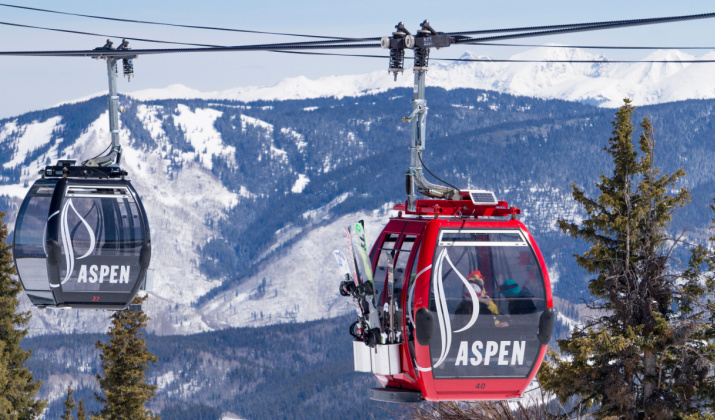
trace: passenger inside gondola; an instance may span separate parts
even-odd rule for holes
[[[499,288],[499,289],[503,296],[507,299],[508,303],[509,314],[514,315],[532,314],[538,311],[533,301],[534,295],[525,287],[522,289],[517,282],[511,279],[507,279]]]
[[[479,270],[474,270],[468,277],[468,286],[463,284],[462,297],[462,302],[460,302],[455,311],[455,315],[470,315],[473,313],[474,305],[471,298],[472,294],[469,289],[477,296],[477,300],[479,307],[479,315],[490,316],[496,327],[500,328],[508,326],[508,322],[499,320],[493,315],[499,315],[499,311],[497,306],[487,294],[484,284],[484,280],[482,274]]]
[[[429,308],[434,314],[436,334],[430,344],[434,379],[441,379],[499,377],[506,378],[527,377],[542,347],[537,337],[540,316],[545,306],[545,291],[540,271],[535,271],[529,284],[529,277],[536,259],[534,253],[528,250],[529,244],[520,232],[513,230],[444,229],[441,233],[434,255],[430,292]]]

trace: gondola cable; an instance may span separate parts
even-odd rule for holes
[[[0,55],[49,56],[88,56],[119,57],[132,55],[195,52],[218,52],[272,50],[340,49],[385,47],[383,45],[369,42],[376,38],[363,38],[352,42],[346,39],[290,43],[281,43],[246,45],[227,47],[209,47],[166,49],[138,49],[131,52],[105,51],[103,55],[95,51],[30,51],[0,52]],[[590,24],[558,25],[561,29],[551,29],[543,31],[535,31],[481,38],[466,38],[456,35],[432,33],[432,38],[441,37],[446,39],[445,47],[451,44],[466,44],[509,39],[550,35],[636,26],[683,21],[715,17],[715,12],[706,14],[690,15],[620,21],[602,22]]]
[[[431,61],[466,62],[495,63],[546,63],[599,64],[634,63],[664,64],[669,63],[684,63],[688,64],[709,63],[714,63],[715,59],[682,59],[660,60],[640,60],[608,59],[598,60],[594,59],[586,60],[564,59],[522,59],[470,58],[445,58],[433,57]],[[370,58],[385,59],[389,56],[381,55],[334,53],[307,51],[296,51],[279,49],[274,45],[267,45],[267,48],[247,48],[220,46],[215,46],[217,52],[230,51],[265,51],[290,54],[333,56],[357,58]],[[106,52],[99,52],[95,50],[71,50],[69,51],[0,51],[0,56],[27,56],[60,57],[74,56],[79,57],[112,55],[117,54],[110,51]],[[132,50],[131,54],[157,54],[173,52],[192,52],[192,49],[177,51],[179,50]],[[622,49],[656,49],[648,47],[620,47],[612,46],[603,48]],[[354,45],[340,46],[347,48],[365,48],[377,46],[375,45]],[[145,40],[149,42],[177,43],[170,41]],[[700,47],[688,47],[692,49],[700,49]],[[406,55],[406,59],[415,58]],[[324,48],[334,48],[329,45]],[[199,52],[207,52],[207,50],[200,50]],[[303,47],[307,50],[312,47]],[[137,38],[124,38],[128,40]],[[487,45],[497,45],[495,44],[483,44]]]
[[[204,47],[226,48],[229,46],[223,45],[194,43],[151,39],[134,37],[123,35],[121,36],[58,28],[54,28],[9,22],[0,21],[0,25],[58,32],[107,38],[121,38],[136,41],[165,44]],[[554,48],[607,49],[640,50],[669,49],[711,50],[715,47],[668,46],[600,46],[578,45],[559,45],[537,44],[497,44],[489,42],[468,42],[472,45],[507,47],[531,47]],[[374,41],[379,40],[379,36],[369,38],[341,38],[328,42],[343,42],[344,40],[357,41]],[[368,57],[383,58],[383,56],[367,55],[355,55],[322,53],[318,55],[326,55],[356,57]],[[492,32],[512,31],[510,30],[494,30],[492,31],[480,31],[449,33],[452,34]],[[301,43],[301,45],[311,45],[309,44],[322,45],[327,42],[316,41],[311,42]],[[556,25],[560,27],[572,27],[575,25]],[[277,51],[275,52],[297,53],[301,52],[286,51]],[[308,52],[302,52],[304,54],[312,54]],[[282,44],[274,44],[278,46]]]
[[[170,53],[213,52],[263,51],[298,54],[374,58],[388,58],[387,56],[371,55],[323,53],[304,51],[292,51],[291,48],[304,49],[335,49],[374,48],[379,44],[346,44],[342,45],[307,46],[283,47],[272,45],[245,46],[192,49],[154,49],[134,50],[125,52],[94,50],[40,51],[0,51],[0,56],[66,57],[133,57],[144,54],[148,55]],[[703,63],[714,63],[715,59],[657,60],[626,60],[612,59],[602,60],[544,59],[540,60],[516,59],[468,58],[433,58],[434,61],[469,62],[498,63],[507,63],[511,62],[520,63],[599,63],[603,64],[616,63],[688,63],[692,64]]]
[[[607,21],[567,24],[510,28],[485,30],[450,32],[446,34],[453,36],[463,35],[479,35],[493,33],[516,32],[551,31],[565,29],[569,29],[591,27],[614,28],[620,27],[677,22],[683,20],[702,19],[715,17],[715,13],[702,14],[651,18],[634,19],[614,21]]]
[[[194,25],[187,25],[162,22],[145,21],[141,20],[118,18],[67,12],[40,8],[0,3],[0,7],[14,8],[56,14],[65,15],[112,21],[128,23],[135,23],[175,27],[183,28],[198,29],[221,31],[260,34],[299,37],[315,38],[334,39],[351,40],[351,38],[335,37],[329,36],[287,33],[251,30],[243,29],[206,26]]]
[[[358,38],[301,34],[251,30],[208,26],[179,24],[164,22],[160,22],[84,14],[9,4],[0,2],[0,7],[13,8],[47,13],[65,15],[112,21],[130,23],[135,23],[183,28],[262,34],[315,38],[322,38],[328,40],[372,41],[379,40],[379,37],[367,38]],[[476,35],[492,33],[519,32],[563,29],[581,27],[630,24],[637,22],[644,24],[668,22],[676,21],[677,17],[666,17],[662,18],[653,18],[612,21],[586,22],[582,23],[547,25],[481,30],[460,31],[446,33],[451,36],[457,36]],[[689,15],[697,16],[710,17],[703,15]]]
[[[191,46],[202,47],[223,47],[217,45],[207,44],[189,43],[169,41],[123,36],[102,34],[82,31],[46,27],[14,23],[10,22],[0,21],[0,25],[33,29],[81,35],[94,36],[105,38],[118,38],[153,43],[167,44]]]
[[[521,47],[544,48],[558,48],[565,49],[569,48],[574,49],[599,49],[632,50],[711,50],[715,50],[715,47],[695,46],[613,46],[603,45],[599,46],[595,45],[570,45],[548,44],[514,44],[482,42],[474,42],[469,45],[491,46],[496,47]]]
[[[655,64],[680,63],[687,64],[710,63],[714,63],[715,59],[686,59],[664,60],[625,60],[615,59],[597,60],[559,59],[546,59],[540,60],[536,59],[532,60],[526,59],[495,59],[487,58],[483,59],[463,58],[435,58],[434,60],[440,61],[463,62],[496,63],[548,63],[581,64],[634,64],[638,63]]]
[[[459,38],[454,40],[454,44],[467,44],[475,42],[482,42],[541,36],[556,35],[579,32],[630,27],[664,23],[671,23],[692,20],[706,19],[715,17],[715,13],[708,13],[704,14],[689,15],[644,19],[598,23],[557,29],[542,30],[495,36],[478,38]]]
[[[609,59],[574,60],[570,59],[559,60],[541,59],[497,59],[485,57],[486,58],[442,58],[432,57],[431,61],[464,62],[493,63],[561,63],[584,64],[617,64],[628,63],[632,64],[639,63],[657,64],[676,63],[685,63],[689,64],[706,63],[714,63],[715,59],[696,59],[674,60],[631,60]],[[323,56],[333,56],[363,58],[371,58],[384,59],[390,57],[383,55],[354,54],[302,51],[295,51],[275,50],[275,52],[290,54],[318,55]],[[414,56],[405,56],[405,59],[414,59]]]
[[[129,57],[134,58],[140,55],[148,55],[174,53],[196,53],[219,52],[258,51],[285,50],[333,49],[376,48],[381,45],[378,43],[373,43],[306,45],[299,43],[295,44],[266,44],[244,45],[224,47],[190,48],[162,49],[142,49],[128,50],[104,49],[100,48],[92,50],[36,51],[0,51],[0,55],[5,56],[29,56],[62,57],[83,57],[106,58],[108,57],[119,58]]]
[[[103,34],[83,31],[24,24],[2,21],[0,21],[0,25],[24,28],[74,34],[78,35],[95,36],[105,38],[120,38],[129,40],[153,43],[182,45],[189,46],[213,48],[231,48],[231,46],[211,44],[192,43],[173,41],[169,41],[135,37]],[[357,42],[380,41],[378,36],[373,38],[350,38],[321,41],[314,41],[286,43],[265,44],[271,46],[280,47],[287,46],[285,47],[299,46],[303,47],[313,45],[325,45],[348,42]],[[259,47],[261,44],[257,44]]]

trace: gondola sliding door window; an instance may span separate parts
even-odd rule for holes
[[[378,254],[378,258],[374,273],[374,284],[378,298],[377,303],[380,307],[385,303],[386,295],[384,292],[387,281],[387,275],[388,259],[386,253],[394,253],[397,244],[398,234],[387,234],[377,250]]]
[[[55,183],[48,182],[47,184],[35,185],[30,191],[19,212],[15,230],[14,253],[18,273],[25,289],[29,291],[50,291],[49,280],[47,272],[47,255],[45,250],[46,228],[49,217],[57,217],[49,214],[51,198],[55,188]]]
[[[402,296],[402,289],[404,285],[404,277],[410,255],[416,239],[416,235],[407,235],[387,234],[384,241],[379,248],[379,255],[374,277],[375,285],[380,291],[377,302],[380,310],[384,310],[383,321],[383,325],[388,326],[389,314],[388,310],[389,300],[389,287],[387,275],[387,268],[389,263],[388,254],[392,254],[394,268],[393,272],[394,288],[393,293],[395,304],[395,311],[394,318],[396,330],[402,334],[403,309],[401,300]],[[399,336],[398,341],[402,341],[403,337]]]
[[[405,235],[402,239],[399,250],[395,257],[394,266],[395,264],[394,271],[395,299],[400,310],[402,310],[401,303],[402,292],[404,284],[404,278],[410,255],[416,240],[416,236],[412,235]]]
[[[63,290],[73,292],[91,291],[114,292],[130,292],[140,275],[139,255],[144,241],[144,232],[138,207],[130,191],[125,186],[69,186],[60,211],[61,220],[60,233],[63,258],[60,264],[60,278]]]
[[[406,299],[404,306],[405,313],[406,327],[404,330],[407,337],[408,348],[413,365],[416,366],[416,361],[414,339],[414,330],[415,330],[413,309],[414,311],[414,300],[417,271],[420,251],[420,244],[414,240],[411,248],[412,260],[410,269],[405,273],[408,277],[408,281],[404,282],[404,286],[403,289],[407,290]],[[415,374],[419,376],[419,371],[415,368]],[[407,257],[407,254],[402,257]]]
[[[517,229],[442,229],[435,249],[430,287],[430,307],[437,321],[439,332],[429,345],[435,379],[484,378],[523,378],[528,376],[536,362],[541,346],[537,337],[539,317],[545,308],[545,287],[536,257],[524,233]]]
[[[379,250],[378,262],[374,278],[376,287],[380,290],[378,304],[383,305],[387,302],[387,270],[388,263],[387,252],[393,253],[393,259],[394,269],[393,273],[395,290],[394,291],[395,300],[399,310],[403,310],[399,306],[401,302],[402,291],[405,273],[410,254],[416,240],[416,236],[412,235],[407,235],[403,236],[399,245],[399,249],[396,247],[398,236],[397,234],[388,234],[385,239]]]
[[[411,252],[414,246],[417,237],[413,235],[405,235],[402,238],[398,251],[395,256],[393,277],[394,275],[394,295],[396,312],[395,314],[395,318],[399,331],[403,331],[402,325],[404,308],[402,305],[402,294],[404,285],[404,279],[407,269],[407,265],[409,261]],[[402,336],[399,341],[402,341]]]

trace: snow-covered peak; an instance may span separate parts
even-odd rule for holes
[[[520,60],[596,60],[605,59],[604,56],[591,53],[587,50],[576,48],[564,48],[538,47],[514,55],[509,59]],[[556,46],[559,44],[548,44]]]
[[[159,100],[174,99],[195,98],[199,98],[205,94],[198,90],[190,88],[181,84],[173,84],[163,88],[147,89],[133,92],[129,94],[136,99],[141,100]]]
[[[679,50],[671,49],[660,49],[652,52],[647,56],[643,59],[644,61],[655,60],[693,60],[698,58],[694,56],[686,53]],[[668,63],[677,66],[687,66],[690,64]]]
[[[715,98],[715,79],[705,66],[682,63],[609,63],[606,56],[575,48],[538,47],[513,55],[513,60],[549,60],[558,61],[581,60],[603,60],[605,63],[529,62],[489,62],[490,57],[467,52],[462,55],[462,59],[487,61],[442,62],[432,59],[426,84],[447,89],[470,88],[490,90],[517,95],[584,102],[607,107],[619,107],[624,97],[629,97],[638,105],[650,104],[696,98]],[[181,85],[172,85],[162,89],[140,90],[129,94],[135,98],[141,100],[179,98],[226,99],[243,101],[305,99],[312,98],[357,96],[385,91],[392,88],[412,86],[412,78],[408,68],[395,82],[386,69],[359,75],[329,76],[311,80],[303,76],[286,78],[272,86],[256,86],[238,87],[222,91],[203,92]],[[643,61],[676,60],[692,60],[696,57],[677,50],[657,50],[645,57]],[[710,57],[713,53],[708,53],[703,59]]]
[[[473,52],[469,51],[468,51],[464,53],[459,57],[459,58],[463,60],[478,59],[489,59],[489,57],[485,55],[479,55]]]
[[[370,93],[381,92],[395,86],[386,71],[376,71],[369,74],[341,76],[329,76],[313,80],[300,76],[283,79],[275,85],[265,87],[251,86],[234,88],[222,91],[203,92],[180,85],[172,85],[162,89],[152,89],[130,92],[129,95],[136,99],[143,100],[168,99],[182,98],[239,100],[243,101],[300,99],[324,97],[334,97],[355,96]]]

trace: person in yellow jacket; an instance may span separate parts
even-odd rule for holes
[[[484,287],[484,279],[482,273],[478,270],[474,270],[467,278],[470,288],[477,294],[480,314],[484,314],[499,315],[499,311],[497,306],[488,295]],[[467,310],[470,315],[476,303],[468,302],[467,299],[471,296],[465,285],[463,287],[463,298],[465,299],[458,308],[456,313],[463,313]],[[508,326],[508,323],[504,321],[501,322],[494,318],[494,325],[499,328]],[[467,304],[470,307],[467,309]]]

